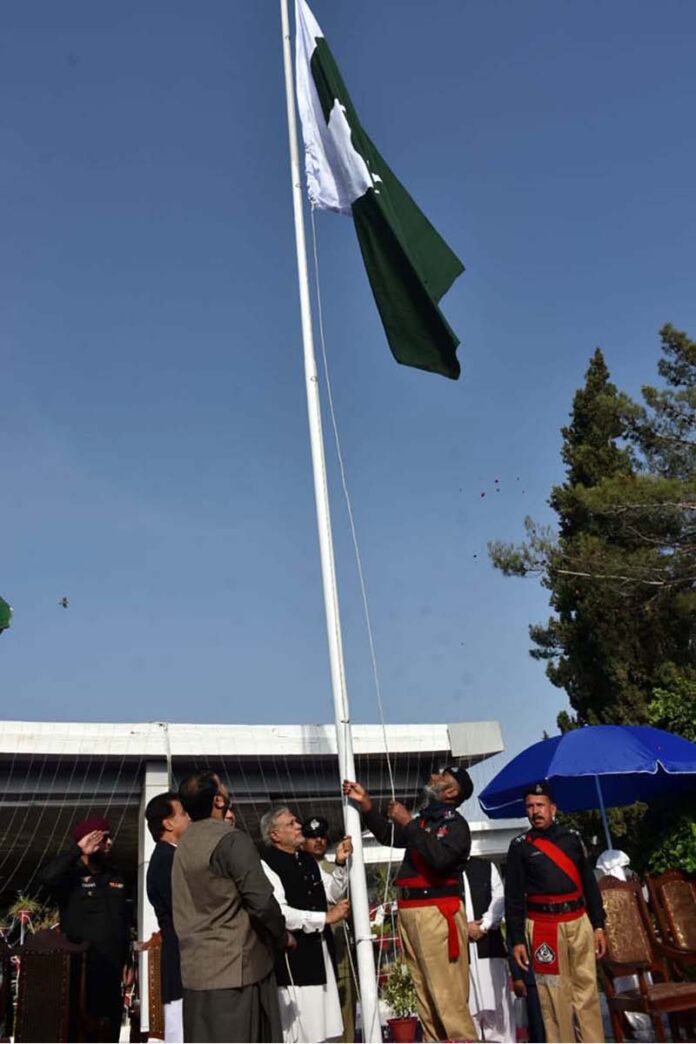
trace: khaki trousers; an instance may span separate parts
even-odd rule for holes
[[[559,975],[546,975],[535,973],[539,997],[548,1044],[563,1044],[575,1041],[602,1044],[604,1037],[597,983],[594,933],[587,914],[576,920],[558,923],[558,941]],[[529,918],[526,922],[530,960],[532,955],[531,944],[533,923]]]
[[[428,906],[398,909],[399,929],[404,956],[412,976],[418,1001],[418,1014],[423,1027],[425,1041],[478,1041],[478,1035],[468,1007],[469,987],[468,944],[467,924],[462,904],[455,917],[459,939],[460,953],[457,960],[450,961],[448,955],[448,921],[435,906]]]

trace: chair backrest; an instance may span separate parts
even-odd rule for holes
[[[652,903],[661,931],[665,937],[665,941],[680,949],[696,951],[696,883],[687,879],[680,870],[670,870],[662,874],[648,877],[647,881]]]
[[[19,958],[18,988],[15,1022],[15,1039],[18,1043],[76,1041],[83,1039],[84,1018],[85,956],[88,944],[74,944],[58,931],[47,929],[28,935],[23,945],[14,948],[13,955]]]
[[[149,1028],[148,1033],[149,1039],[159,1039],[164,1040],[165,1034],[164,1009],[162,996],[161,973],[162,937],[160,932],[155,932],[147,942],[139,942],[135,944],[135,952],[147,953],[147,984]]]
[[[607,960],[610,966],[615,965],[632,966],[643,969],[654,968],[657,964],[653,948],[649,918],[638,883],[634,881],[623,882],[611,876],[605,876],[598,882],[606,916]]]

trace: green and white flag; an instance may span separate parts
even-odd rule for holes
[[[398,362],[456,379],[461,371],[455,352],[459,341],[438,307],[440,300],[464,267],[424,215],[385,162],[362,127],[321,30],[305,0],[296,0],[296,87],[305,148],[308,191],[312,206],[352,215],[370,283],[391,349]]]

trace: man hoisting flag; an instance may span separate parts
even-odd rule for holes
[[[400,363],[457,379],[461,369],[455,353],[459,341],[438,307],[440,300],[464,267],[393,174],[362,127],[325,38],[305,0],[296,0],[296,89],[305,148],[306,176],[312,206],[352,215],[372,290],[392,352]]]

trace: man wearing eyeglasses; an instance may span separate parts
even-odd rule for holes
[[[90,1022],[85,1040],[111,1042],[119,1041],[123,1009],[123,981],[127,966],[131,917],[124,880],[112,860],[113,840],[110,823],[103,816],[92,816],[73,827],[71,833],[74,846],[51,861],[41,875],[42,882],[58,905],[61,931],[74,943],[89,942],[86,965],[86,1006]]]

